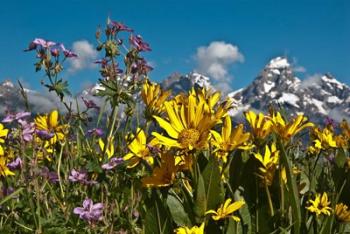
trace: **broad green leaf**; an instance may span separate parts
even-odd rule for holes
[[[223,185],[221,179],[221,175],[218,163],[215,157],[210,157],[209,161],[202,174],[205,186],[207,204],[207,208],[208,210],[213,209],[217,209],[218,205],[222,203],[224,199]]]
[[[169,194],[167,198],[167,204],[174,221],[178,226],[192,226],[188,215],[185,210],[181,200],[179,198],[172,194]]]

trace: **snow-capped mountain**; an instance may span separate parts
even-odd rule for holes
[[[337,81],[332,75],[327,74],[310,78],[302,81],[294,75],[293,68],[286,58],[282,57],[278,57],[271,60],[265,67],[256,79],[247,87],[230,93],[229,96],[237,100],[238,104],[238,108],[231,112],[232,116],[242,117],[241,113],[246,110],[253,109],[266,112],[270,106],[281,106],[289,113],[303,113],[311,118],[314,122],[322,123],[326,116],[328,116],[340,122],[343,118],[350,119],[350,87]]]
[[[228,94],[228,96],[234,98],[237,106],[230,114],[240,121],[243,117],[242,112],[250,109],[267,112],[270,106],[281,107],[288,113],[303,113],[311,118],[311,120],[318,123],[323,123],[326,115],[340,122],[344,118],[350,120],[350,87],[338,81],[330,74],[315,76],[305,80],[301,80],[293,73],[293,67],[285,57],[278,57],[271,60],[251,84],[244,88],[235,91]],[[161,83],[162,87],[167,90],[171,89],[174,96],[181,92],[187,92],[193,87],[205,87],[215,89],[209,77],[195,72],[192,72],[186,75],[176,73],[170,76]],[[19,87],[8,80],[0,83],[0,115],[4,113],[6,110],[17,111],[25,109],[24,100],[21,96]],[[38,92],[33,90],[25,89],[32,112],[37,113],[48,112],[55,108],[60,108],[64,110],[58,99],[54,94]],[[76,99],[70,98],[72,101],[78,100],[79,104],[83,106],[82,98],[93,101],[98,105],[102,105],[103,101],[100,97],[93,96],[102,87],[97,84],[89,88],[84,90],[78,94]]]
[[[200,87],[213,88],[210,82],[210,78],[196,72],[191,72],[191,73],[184,75],[178,74],[180,73],[175,73],[171,75],[161,83],[162,88],[166,90],[171,90],[174,95],[182,92],[186,92],[190,90],[193,87]]]

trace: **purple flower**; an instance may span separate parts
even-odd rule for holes
[[[151,51],[151,49],[148,43],[144,42],[141,36],[140,35],[134,36],[135,35],[130,35],[129,42],[130,40],[130,42],[137,50],[142,51]]]
[[[45,166],[42,170],[41,175],[42,176],[48,180],[52,183],[57,183],[59,181],[57,172],[53,171],[51,171],[46,167]]]
[[[67,50],[63,44],[62,43],[59,45],[63,52],[65,56],[65,57],[70,58],[74,58],[78,57],[78,55],[72,51],[71,50]]]
[[[83,97],[81,97],[85,105],[88,109],[95,109],[99,111],[100,109],[100,107],[96,105],[94,101],[92,100],[88,100]]]
[[[124,159],[123,161],[123,158],[118,158],[115,157],[111,158],[109,162],[105,164],[104,163],[101,167],[103,168],[101,169],[107,170],[111,170],[120,164],[123,163]]]
[[[11,162],[7,164],[7,166],[11,171],[19,169],[22,167],[22,161],[20,157],[17,157],[16,159]]]
[[[101,67],[104,68],[108,65],[108,60],[104,58],[102,59],[100,59],[93,62],[96,64],[101,64]]]
[[[98,182],[94,181],[89,181],[87,177],[87,173],[84,171],[78,171],[72,168],[71,173],[68,178],[71,182],[77,182],[83,184],[95,184]]]
[[[39,38],[34,39],[29,45],[28,48],[23,51],[29,51],[34,50],[38,48],[38,46],[45,49],[53,46],[57,44],[56,43],[51,41],[47,41],[43,39]]]
[[[2,121],[4,123],[11,123],[15,120],[17,120],[17,121],[21,119],[25,118],[31,115],[31,113],[30,112],[26,112],[20,111],[22,112],[19,112],[15,114],[11,113],[6,116]]]
[[[74,169],[73,170],[72,168],[71,173],[69,177],[69,180],[72,182],[78,182],[83,183],[87,181],[87,176],[86,172],[81,171],[81,172],[78,171]]]
[[[3,186],[2,191],[4,197],[8,196],[14,192],[15,191],[13,187],[7,187]]]
[[[87,131],[87,135],[91,136],[92,135],[98,136],[99,137],[103,135],[103,130],[100,128],[94,128],[92,129],[91,129]]]
[[[328,126],[333,126],[331,127],[336,128],[336,124],[335,121],[331,118],[327,116],[324,121],[325,125]]]
[[[30,122],[29,124],[26,120],[19,119],[18,121],[20,124],[22,128],[22,137],[24,141],[29,142],[33,140],[33,135],[35,131],[35,126],[34,122]]]
[[[55,48],[54,48],[50,50],[52,56],[57,57],[58,57],[60,53],[59,49]]]
[[[97,221],[102,220],[103,209],[104,207],[102,203],[99,203],[93,204],[93,202],[91,199],[87,198],[88,199],[85,199],[83,203],[83,207],[78,207],[74,208],[73,213],[79,215],[80,218],[89,222]]]
[[[51,133],[45,130],[37,130],[35,131],[37,135],[38,135],[40,139],[44,140],[48,140],[52,138],[54,135],[54,133]]]
[[[121,23],[120,22],[112,21],[111,24],[117,32],[118,31],[122,31],[133,32],[133,29],[132,29]]]

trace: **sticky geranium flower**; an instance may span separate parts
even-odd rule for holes
[[[43,48],[44,49],[51,47],[57,44],[56,42],[50,41],[45,40],[41,38],[37,38],[35,39],[29,44],[28,48],[23,51],[29,51],[37,49],[39,46],[39,49]]]
[[[175,230],[176,232],[176,234],[204,234],[204,227],[205,223],[203,223],[198,227],[199,226],[194,226],[190,228],[185,226],[184,227],[180,227]]]
[[[117,166],[124,162],[123,158],[118,158],[114,157],[110,159],[108,163],[102,165],[102,167],[101,165],[102,169],[107,170],[111,170],[115,168]]]
[[[330,216],[332,210],[330,206],[330,201],[328,201],[328,198],[327,193],[324,192],[321,197],[321,194],[316,194],[315,199],[313,200],[310,199],[308,202],[312,204],[311,205],[305,208],[314,214],[315,212],[318,217],[321,213],[322,214],[329,216]]]
[[[16,159],[11,162],[7,164],[7,167],[12,171],[19,169],[22,167],[22,161],[20,157],[17,157]]]
[[[16,113],[15,114],[11,113],[7,114],[5,118],[1,121],[4,123],[11,123],[16,120],[17,121],[21,119],[23,119],[30,116],[32,114],[29,112],[22,112],[24,111]]]
[[[96,103],[92,100],[88,100],[83,97],[81,97],[87,109],[96,109],[98,112],[100,109],[100,107],[96,105]]]
[[[228,217],[231,217],[234,221],[239,222],[240,220],[240,218],[234,215],[233,214],[233,213],[241,208],[241,207],[246,203],[242,200],[235,202],[232,203],[232,199],[230,198],[228,198],[225,202],[224,204],[220,205],[220,207],[216,210],[218,211],[212,210],[210,210],[205,213],[206,214],[211,214],[212,219],[216,221],[222,219],[224,219]]]
[[[42,176],[48,180],[48,181],[52,183],[56,183],[60,181],[59,180],[57,172],[53,171],[50,171],[47,167],[43,167],[41,171],[41,176]]]
[[[89,222],[94,222],[102,220],[103,209],[104,207],[102,203],[99,203],[93,204],[93,202],[91,199],[87,198],[88,199],[85,199],[83,203],[83,207],[78,207],[74,208],[73,213],[79,215],[80,218]]]
[[[63,52],[63,55],[64,53],[65,57],[70,58],[74,58],[78,57],[78,55],[72,51],[65,48],[65,46],[61,43],[59,46]]]
[[[111,24],[116,31],[122,31],[133,32],[133,29],[132,29],[125,25],[119,22],[113,21],[111,21]]]
[[[90,129],[87,131],[87,135],[92,136],[97,136],[99,137],[103,136],[103,130],[100,128],[92,128],[94,129]]]
[[[129,40],[132,45],[139,51],[151,51],[151,49],[148,43],[144,42],[141,36],[140,35],[134,36],[136,35],[130,35],[130,36]]]
[[[18,122],[20,123],[22,130],[22,137],[24,141],[29,142],[33,140],[33,135],[35,131],[35,126],[34,122],[30,122],[29,124],[26,120],[19,119]]]

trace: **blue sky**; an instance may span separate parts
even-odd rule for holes
[[[33,38],[39,37],[64,43],[68,47],[72,47],[74,42],[87,40],[91,45],[96,45],[94,35],[97,26],[105,23],[108,16],[113,20],[120,21],[131,27],[151,45],[152,51],[145,56],[156,67],[150,75],[153,80],[160,80],[174,72],[186,73],[200,67],[196,58],[197,48],[209,46],[211,42],[219,41],[236,49],[242,59],[233,58],[225,67],[233,89],[244,87],[251,82],[270,59],[276,56],[287,56],[295,66],[304,71],[296,74],[301,77],[307,77],[313,74],[331,72],[339,81],[350,84],[350,1],[343,0],[293,1],[269,1],[265,0],[249,1],[222,1],[218,0],[186,1],[168,1],[164,0],[140,1],[95,1],[81,0],[53,1],[3,1],[0,11],[0,26],[1,30],[0,45],[0,80],[7,78],[22,80],[33,88],[38,88],[43,75],[34,71],[34,53],[24,53],[23,50]],[[99,77],[97,69],[85,64],[85,68],[75,72],[65,73],[65,78],[69,80],[75,92],[88,83],[94,83]]]

